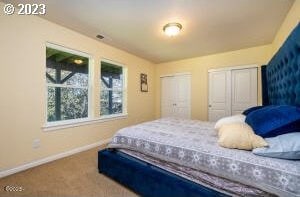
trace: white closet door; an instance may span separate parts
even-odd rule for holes
[[[191,86],[190,82],[191,78],[190,75],[175,75],[177,76],[166,77],[162,77],[161,80],[161,117],[175,117],[189,119],[190,117],[191,112],[190,107],[190,101],[191,97],[190,94]]]
[[[215,72],[210,72],[209,75],[209,107],[208,111],[209,117],[209,121],[216,121],[221,118],[226,116],[230,116],[231,114],[231,71],[217,71]]]
[[[176,86],[175,82],[174,77],[164,77],[162,78],[161,79],[161,117],[173,117],[175,112],[174,107],[175,102],[176,104],[176,89],[175,91]]]
[[[248,69],[232,70],[232,115],[241,113],[246,109],[253,106],[257,106],[257,68],[252,68]]]
[[[191,85],[190,83],[191,79],[190,75],[180,75],[174,77],[175,81],[176,90],[175,95],[176,99],[175,106],[175,117],[187,119],[188,119],[192,118],[190,116],[191,112],[190,111],[191,89]]]

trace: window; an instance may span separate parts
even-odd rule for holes
[[[61,47],[55,45],[50,47],[47,44],[46,53],[46,68],[47,90],[47,122],[51,122],[55,121],[76,119],[88,117],[89,73],[89,58],[83,55],[79,52],[74,51],[69,49],[65,49]]]
[[[124,105],[125,86],[124,79],[124,70],[122,66],[114,65],[116,64],[112,63],[106,61],[102,61],[101,64],[101,82],[100,86],[101,90],[100,95],[100,116],[107,115],[120,114],[125,112]]]

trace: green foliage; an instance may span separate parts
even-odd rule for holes
[[[48,87],[47,110],[47,121],[49,122],[63,120],[75,119],[88,117],[88,58],[46,47],[46,53],[47,61],[46,75]],[[100,114],[105,115],[122,113],[123,107],[123,68],[106,62],[101,62],[101,83]],[[78,64],[73,60],[82,60],[82,63]]]
[[[46,71],[47,83],[52,86],[48,86],[47,113],[47,118],[48,122],[62,120],[67,120],[72,119],[83,118],[88,117],[88,72],[82,72],[83,71],[88,71],[88,58],[83,57],[69,53],[50,48],[46,48],[47,65],[47,69]],[[83,60],[82,65],[78,65],[74,64],[74,59],[78,59]],[[66,87],[58,87],[63,84]],[[48,60],[51,60],[51,63],[48,63]],[[79,67],[85,69],[76,69]]]
[[[67,120],[72,119],[83,118],[88,116],[88,91],[87,89],[79,88],[68,88],[52,87],[48,87],[48,109],[47,113],[48,119],[49,122],[53,121],[62,120]],[[60,118],[57,116],[55,107],[59,107],[59,105],[56,106],[55,101],[55,89],[57,92],[57,90],[61,91],[60,113],[61,113]]]

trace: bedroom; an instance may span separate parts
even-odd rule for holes
[[[261,70],[261,65],[267,65],[299,23],[300,13],[300,0],[284,0],[223,0],[216,2],[206,0],[168,1],[125,1],[86,1],[84,5],[77,1],[0,1],[1,47],[1,102],[0,182],[0,196],[134,196],[139,195],[148,196],[144,193],[134,193],[136,186],[123,186],[107,176],[98,172],[98,151],[105,148],[119,129],[162,118],[162,109],[161,100],[164,92],[161,84],[165,77],[188,76],[189,85],[182,89],[190,92],[189,104],[185,114],[193,120],[204,121],[210,120],[209,83],[209,73],[220,71],[227,73],[244,68],[257,69],[256,76],[257,80],[250,81],[257,84],[251,106],[262,105],[264,99]],[[58,98],[48,97],[50,90],[57,89],[72,88],[84,94],[81,108],[71,111],[69,117],[57,109],[66,107],[64,103],[57,104]],[[56,57],[55,62],[73,60],[72,65],[66,64],[65,75],[59,80],[69,82],[64,85],[51,82],[56,76],[50,72],[55,66],[50,66],[51,57]],[[41,15],[34,17],[26,7],[28,14],[18,15],[22,6],[17,5],[26,3],[30,5],[37,4],[45,4],[45,14],[42,6],[38,7]],[[170,37],[164,33],[164,26],[174,22],[179,23],[180,34]],[[105,95],[111,95],[112,89],[105,75],[111,76],[118,81],[115,106],[110,100],[115,97]],[[77,68],[76,61],[79,65],[84,64],[85,68],[75,69],[75,75],[83,81],[83,85],[76,83],[71,70]],[[12,4],[15,8],[14,13],[6,14],[4,9],[6,4]],[[223,114],[214,115],[216,119],[222,116],[230,116],[228,108],[223,108]],[[189,187],[196,182],[189,181],[184,191],[186,196],[190,196]],[[145,177],[143,188],[155,188]],[[163,196],[159,193],[154,193],[141,189],[151,196]],[[196,184],[198,190],[209,191],[201,184]],[[177,108],[173,102],[167,102],[173,110]],[[299,190],[299,172],[295,191]],[[296,105],[297,99],[290,103],[280,103]],[[23,191],[4,191],[16,188]],[[181,192],[170,186],[179,196]],[[184,81],[172,86],[179,87]],[[274,192],[278,195],[285,196],[287,194]],[[224,92],[224,87],[215,92]],[[296,79],[289,87],[298,83]],[[300,161],[294,161],[298,167]],[[199,196],[206,196],[199,191]],[[245,110],[249,106],[245,107],[238,112]],[[224,93],[232,95],[228,90]],[[299,37],[293,42],[299,42]],[[294,96],[287,94],[287,98]],[[292,195],[299,196],[299,192]]]

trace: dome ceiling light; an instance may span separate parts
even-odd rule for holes
[[[166,24],[163,28],[164,33],[168,36],[172,37],[175,36],[179,34],[181,29],[182,29],[182,25],[178,23],[170,23]]]

